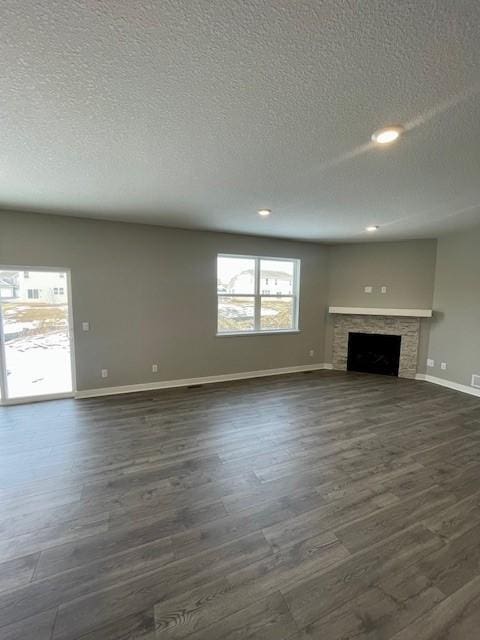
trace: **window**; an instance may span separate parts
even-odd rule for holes
[[[58,295],[59,290],[57,290],[59,289],[55,287],[53,290],[54,295]]]
[[[28,279],[29,277],[29,273],[28,271],[24,271],[24,275],[23,273],[25,279]]]
[[[300,259],[267,258],[251,256],[236,256],[219,254],[217,258],[217,334],[288,331],[298,330],[298,310]],[[269,282],[275,281],[275,292],[264,286]]]
[[[64,288],[62,287],[59,288],[59,293],[60,295],[64,295]]]
[[[28,299],[38,299],[39,297],[39,290],[37,289],[28,289],[27,294]]]

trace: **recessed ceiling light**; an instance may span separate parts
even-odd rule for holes
[[[370,225],[372,226],[367,226],[366,229],[367,232],[374,232],[378,230],[379,228],[379,226],[377,225]]]
[[[382,145],[391,143],[397,140],[404,131],[404,127],[400,125],[393,125],[377,130],[372,136],[372,140],[376,143]]]
[[[259,215],[264,217],[268,216],[272,213],[270,209],[259,209],[258,212]]]

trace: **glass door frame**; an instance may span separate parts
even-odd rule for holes
[[[26,265],[5,265],[1,264],[0,270],[13,271],[21,271],[65,273],[67,288],[68,321],[70,356],[72,391],[55,394],[46,394],[8,398],[8,391],[6,361],[5,344],[3,322],[3,311],[1,299],[0,300],[0,389],[1,393],[0,402],[0,406],[14,405],[41,401],[75,397],[76,393],[76,371],[75,348],[72,296],[71,281],[71,272],[70,268],[64,267],[49,267]]]

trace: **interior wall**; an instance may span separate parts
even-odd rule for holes
[[[436,240],[414,240],[416,241],[360,243],[333,245],[329,249],[328,306],[346,306],[392,308],[432,308],[435,271],[436,249]],[[421,320],[418,365],[418,372],[425,372],[431,319]],[[325,348],[325,361],[331,363],[332,355],[333,321],[327,314],[326,323]],[[365,293],[364,286],[372,286],[372,293]],[[381,293],[381,286],[387,286],[386,294]]]
[[[427,374],[464,385],[470,385],[472,373],[480,374],[480,290],[479,277],[480,227],[463,232],[441,237],[438,242],[434,299],[435,316],[431,328],[429,348],[429,357],[435,361],[435,366],[427,370]],[[446,362],[447,370],[441,369],[440,362]]]
[[[0,216],[0,265],[67,267],[71,268],[77,378],[77,388],[81,390],[310,364],[323,362],[325,307],[327,295],[327,248],[320,245],[255,237],[174,229],[65,217],[22,213],[2,212]],[[216,257],[219,252],[301,258],[300,332],[289,334],[229,337],[216,337]],[[90,332],[82,332],[82,321],[90,321]],[[101,379],[101,368],[109,369],[109,378]],[[159,373],[151,373],[152,363],[158,363]]]
[[[331,246],[228,234],[170,229],[150,226],[36,214],[0,212],[0,265],[69,267],[72,273],[73,307],[77,377],[77,388],[81,390],[330,362],[332,349],[332,323],[327,306],[432,308],[437,242],[432,240],[346,244]],[[291,334],[227,337],[216,337],[216,255],[221,252],[301,258],[300,332]],[[455,354],[446,353],[444,333],[451,343],[451,336],[457,329],[458,309],[450,301],[462,295],[448,279],[451,259],[459,266],[458,283],[474,277],[473,261],[475,243],[480,239],[466,234],[455,239],[441,239],[441,260],[437,267],[438,288],[434,308],[441,311],[440,316],[422,321],[419,351],[419,372],[425,372],[431,322],[434,328],[430,351],[431,357],[447,359],[448,372],[427,371],[432,374],[466,383],[475,361],[465,367]],[[466,316],[470,314],[473,302],[465,294]],[[90,321],[90,332],[82,332],[82,321]],[[102,368],[109,369],[109,378],[103,379],[100,374]],[[366,285],[373,286],[371,295],[363,292]],[[151,371],[153,362],[159,365],[158,374]],[[382,286],[387,286],[387,294],[379,293]]]

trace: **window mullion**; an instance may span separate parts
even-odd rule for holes
[[[255,259],[255,286],[254,295],[254,321],[255,331],[260,331],[261,325],[260,319],[261,315],[261,310],[260,287],[260,260],[257,256]]]
[[[4,304],[0,303],[0,404],[4,403],[7,398],[7,376],[5,354],[5,343],[3,325],[3,305]]]

